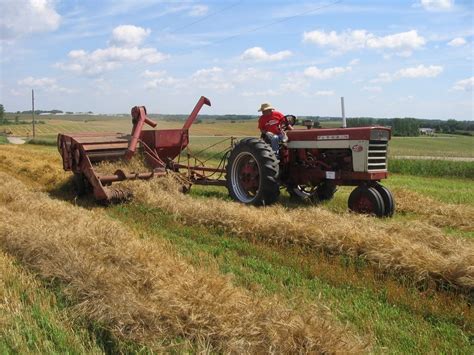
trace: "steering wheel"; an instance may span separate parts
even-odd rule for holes
[[[287,130],[289,126],[294,126],[296,122],[296,116],[294,115],[285,115],[283,121],[282,119],[282,124],[281,126],[283,130]]]

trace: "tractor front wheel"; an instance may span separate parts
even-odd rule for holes
[[[362,185],[355,188],[352,192],[349,197],[348,204],[349,209],[354,212],[358,213],[374,215],[379,217],[383,217],[385,213],[385,207],[383,199],[379,192],[373,187],[369,187],[364,185]]]
[[[381,196],[384,203],[384,217],[392,217],[394,213],[395,209],[395,201],[393,196],[389,189],[388,189],[379,183],[377,181],[373,186],[379,193]]]
[[[269,205],[277,201],[280,193],[278,179],[279,168],[277,159],[271,147],[262,140],[254,138],[244,138],[234,148],[229,157],[226,169],[226,181],[229,194],[233,199],[244,204],[261,205]]]

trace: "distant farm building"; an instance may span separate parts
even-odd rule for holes
[[[427,135],[431,136],[434,135],[435,131],[435,129],[431,128],[419,128],[419,131],[420,135]]]

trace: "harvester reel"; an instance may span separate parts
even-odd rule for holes
[[[231,152],[226,169],[226,183],[230,196],[236,201],[247,204],[257,205],[268,205],[277,201],[280,193],[279,184],[277,180],[279,171],[278,161],[275,154],[269,145],[260,139],[252,138],[245,138],[238,143]]]

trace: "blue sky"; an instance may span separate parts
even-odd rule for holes
[[[133,0],[73,1],[33,0],[0,0],[2,17],[0,25],[1,65],[0,101],[8,112],[30,108],[30,91],[35,88],[36,108],[105,113],[128,112],[133,105],[145,105],[151,113],[188,113],[201,95],[208,96],[213,106],[202,111],[209,114],[256,114],[261,102],[270,102],[282,112],[303,115],[340,115],[340,96],[345,96],[347,116],[450,118],[473,120],[473,68],[474,6],[472,1],[447,0],[368,1],[173,1]]]

